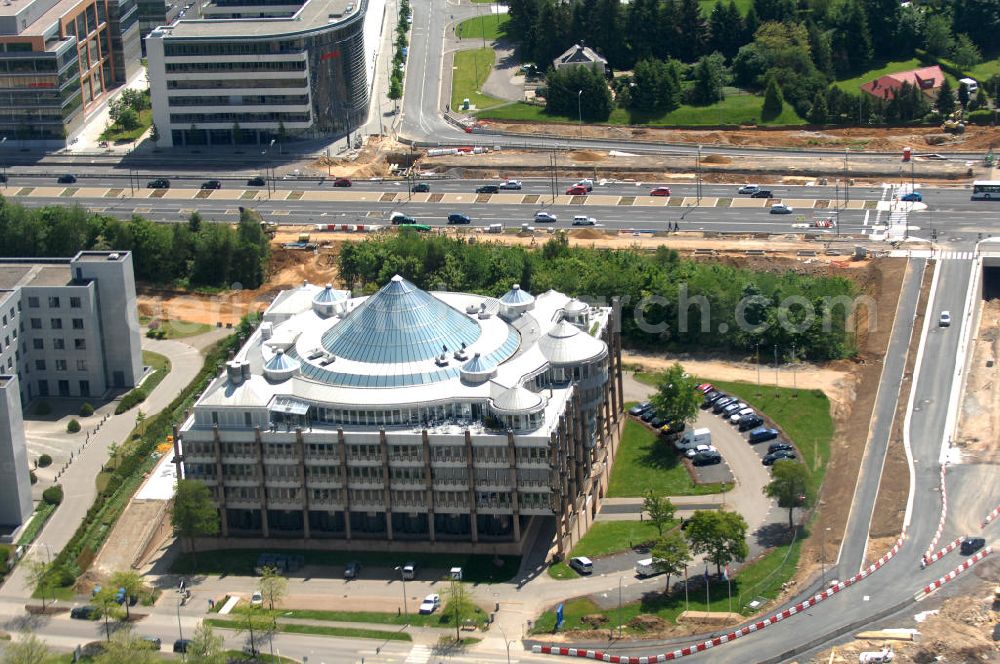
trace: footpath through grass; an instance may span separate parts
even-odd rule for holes
[[[624,426],[621,443],[613,467],[607,495],[611,497],[643,497],[648,490],[662,496],[693,495],[707,495],[721,492],[723,486],[718,483],[696,485],[678,455],[668,444],[646,427],[629,417]]]
[[[373,629],[333,626],[310,625],[278,623],[275,630],[282,633],[303,634],[338,637],[407,641],[412,641],[411,635],[403,631],[390,631]],[[204,623],[213,627],[236,630],[240,630],[240,621],[215,618],[205,618]]]
[[[490,72],[495,61],[495,52],[491,47],[458,51],[454,55],[452,86],[451,107],[456,110],[460,109],[465,98],[470,99],[471,104],[478,109],[484,109],[503,103],[503,101],[480,92]]]
[[[484,14],[463,21],[456,27],[456,36],[461,39],[484,39],[490,43],[506,35],[506,26],[510,18],[508,14]]]

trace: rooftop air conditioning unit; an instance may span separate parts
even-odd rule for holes
[[[107,256],[107,260],[112,261],[121,259],[120,258],[120,254],[116,252],[112,253],[111,253]]]

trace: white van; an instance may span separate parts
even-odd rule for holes
[[[487,233],[501,234],[504,232],[504,228],[502,224],[490,224],[487,228]]]
[[[661,573],[656,566],[657,559],[653,558],[648,558],[646,559],[638,560],[635,565],[635,571],[637,576],[642,577],[647,577],[656,575]]]
[[[569,566],[582,575],[590,575],[593,571],[593,566],[592,562],[588,557],[582,556],[570,558]]]
[[[699,445],[710,445],[712,442],[711,431],[705,427],[686,431],[683,436],[678,439],[675,443],[675,448],[679,451],[685,451],[696,447]]]
[[[958,80],[961,87],[963,85],[966,89],[970,98],[975,97],[978,90],[978,83],[975,79],[969,78],[963,78]]]

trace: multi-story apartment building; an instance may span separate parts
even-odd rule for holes
[[[5,0],[0,8],[0,135],[10,140],[40,140],[62,143],[81,128],[87,115],[100,108],[110,90],[127,81],[140,68],[140,48],[136,0]]]
[[[157,27],[170,24],[175,20],[190,15],[189,19],[197,17],[199,4],[193,0],[137,0],[138,17],[141,46],[143,57],[146,53],[145,38]]]
[[[556,533],[556,550],[562,554],[586,531],[604,493],[619,434],[621,395],[619,307],[592,307],[553,290],[535,297],[515,286],[500,299],[463,293],[425,292],[397,276],[371,297],[352,298],[349,293],[310,285],[281,293],[265,312],[262,324],[201,397],[175,436],[177,471],[212,488],[221,518],[221,546],[282,538],[306,547],[419,549],[518,553],[539,533]]]
[[[182,19],[153,31],[146,40],[154,120],[159,132],[161,145],[229,145],[241,143],[265,144],[288,135],[321,136],[351,131],[366,121],[369,97],[369,59],[365,51],[365,33],[374,21],[381,22],[381,12],[366,19],[370,0],[285,0],[264,4],[251,0],[218,0],[201,5],[202,20]]]

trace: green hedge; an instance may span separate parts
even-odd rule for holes
[[[76,419],[71,419],[67,425],[67,432],[72,434],[73,433],[77,433],[81,430],[81,426]]]
[[[970,112],[966,116],[966,121],[971,124],[982,125],[988,125],[993,121],[995,114],[993,110],[987,109],[981,109]]]
[[[44,490],[43,495],[44,502],[53,505],[59,505],[62,501],[64,496],[63,491],[60,485],[54,485]]]
[[[115,410],[115,414],[121,414],[142,403],[147,397],[146,391],[141,387],[137,387],[126,394],[118,404]]]

